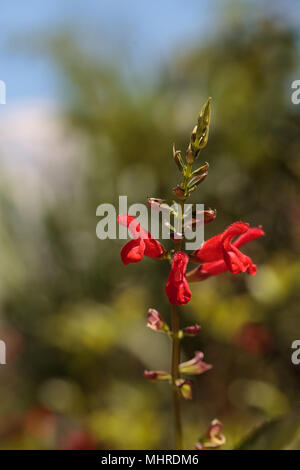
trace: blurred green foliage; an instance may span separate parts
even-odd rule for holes
[[[195,380],[194,401],[183,404],[186,442],[190,448],[215,416],[223,422],[228,448],[236,447],[248,432],[267,420],[293,412],[299,401],[300,368],[291,364],[291,343],[300,333],[299,299],[300,285],[299,241],[300,227],[299,161],[300,143],[300,108],[292,105],[290,85],[298,69],[298,37],[289,26],[275,20],[267,19],[226,24],[206,41],[171,59],[152,81],[128,77],[118,62],[107,62],[83,48],[73,36],[61,35],[51,40],[47,51],[61,76],[62,114],[67,131],[79,144],[68,172],[72,182],[59,192],[54,186],[50,201],[45,198],[37,226],[10,201],[9,188],[2,189],[0,204],[2,257],[1,262],[1,336],[8,344],[8,365],[1,369],[0,448],[82,448],[143,449],[172,447],[173,438],[169,391],[165,384],[151,385],[143,380],[143,369],[169,368],[170,346],[167,339],[145,328],[145,314],[149,307],[156,308],[169,320],[169,307],[163,291],[169,266],[149,259],[125,268],[120,259],[121,241],[96,239],[96,207],[103,202],[118,203],[118,195],[127,194],[129,203],[145,202],[147,196],[171,199],[171,189],[177,183],[178,173],[172,161],[172,143],[184,151],[200,107],[209,95],[213,97],[211,133],[208,145],[202,155],[210,164],[209,175],[192,199],[218,210],[217,220],[206,228],[206,239],[237,219],[263,226],[267,236],[245,249],[258,265],[257,277],[224,275],[192,286],[193,300],[182,311],[182,326],[193,321],[203,325],[199,338],[183,341],[183,356],[190,357],[195,349],[204,350],[206,361],[213,364],[213,370]],[[261,444],[264,448],[299,446],[298,417],[289,441],[279,438],[285,426],[277,426],[274,438]]]

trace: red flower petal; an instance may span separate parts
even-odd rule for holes
[[[193,253],[192,256],[195,260],[196,257],[198,262],[209,262],[217,260],[223,257],[222,247],[221,240],[222,238],[222,234],[220,234],[215,236],[204,242],[201,248]]]
[[[163,247],[156,239],[150,238],[151,239],[147,238],[149,239],[144,239],[145,245],[145,255],[152,258],[158,258],[162,256],[165,251]]]
[[[222,260],[219,261],[209,263],[205,263],[187,273],[186,276],[188,281],[191,282],[195,282],[204,280],[212,276],[220,274],[228,270],[226,263]]]
[[[262,229],[261,227],[255,228],[249,228],[249,230],[238,237],[232,244],[238,248],[249,242],[254,240],[260,237],[265,235],[265,233]]]
[[[249,229],[249,225],[245,223],[241,222],[236,222],[231,225],[222,233],[215,236],[204,242],[201,248],[193,253],[192,256],[195,261],[195,259],[199,262],[213,262],[218,260],[223,259],[224,255],[223,248],[223,244],[228,243],[236,236],[241,234],[245,232]]]
[[[127,214],[122,214],[118,216],[117,221],[120,225],[126,226],[129,230],[133,238],[143,238],[145,239],[151,237],[151,235],[141,227],[139,223],[134,217]]]
[[[141,260],[144,255],[153,258],[160,258],[165,252],[164,248],[156,239],[152,238],[151,234],[142,228],[138,222],[134,217],[127,214],[120,214],[117,220],[120,225],[127,226],[134,240],[142,239],[144,243],[143,248],[143,254],[138,260],[138,256],[133,256],[134,261],[128,261],[123,264],[127,264],[131,262],[136,262]],[[132,247],[136,246],[133,243]],[[124,248],[127,246],[126,244]]]
[[[230,241],[236,236],[244,233],[248,231],[249,229],[249,225],[248,223],[240,222],[236,222],[232,224],[223,232],[222,237],[222,242],[229,241]]]
[[[121,258],[125,266],[126,264],[139,262],[142,258],[143,258],[145,249],[145,244],[143,239],[133,239],[123,246],[121,250]]]

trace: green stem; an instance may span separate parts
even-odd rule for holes
[[[181,419],[180,408],[180,397],[176,385],[176,381],[179,377],[180,348],[180,340],[178,336],[179,328],[179,316],[175,306],[172,306],[172,329],[173,333],[172,350],[172,394],[173,404],[174,424],[176,444],[176,450],[183,450],[183,440]]]

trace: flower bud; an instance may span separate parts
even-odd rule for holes
[[[202,183],[208,174],[207,172],[200,175],[198,175],[190,179],[188,186],[188,190],[189,192],[193,191],[197,188],[200,183]]]
[[[164,200],[157,198],[148,197],[147,205],[152,209],[150,210],[160,211],[166,213],[173,213],[173,210]]]
[[[176,385],[181,396],[186,399],[192,399],[192,380],[182,379],[181,378],[176,380]]]
[[[217,213],[216,209],[207,209],[209,210],[204,210],[204,224],[207,224],[213,221],[216,217]]]
[[[191,325],[193,326],[189,326],[183,329],[184,335],[189,336],[193,336],[191,337],[197,336],[201,328],[199,325]]]
[[[207,224],[213,221],[216,217],[217,213],[215,209],[207,209],[209,210],[199,211],[194,211],[192,214],[192,226],[194,227],[198,225],[196,224],[202,223]]]
[[[195,228],[208,223],[212,222],[216,217],[216,210],[209,209],[207,210],[193,210],[191,214],[187,214],[185,217],[184,224],[185,230],[188,231],[195,230]]]
[[[175,146],[173,143],[173,155],[174,161],[176,164],[181,173],[183,173],[185,166],[182,159],[181,152],[182,151],[177,150],[176,152],[175,147]]]
[[[160,371],[149,371],[145,370],[144,372],[144,376],[147,380],[152,381],[157,381],[170,380],[171,378],[170,374],[166,373],[168,372]]]
[[[209,163],[208,162],[204,162],[206,163],[197,169],[193,171],[192,176],[197,176],[202,175],[208,172],[209,167]]]
[[[148,327],[155,331],[167,332],[169,331],[169,327],[168,326],[161,315],[160,316],[159,312],[154,309],[150,308],[148,311],[147,316],[147,327]]]
[[[198,117],[198,122],[193,131],[191,137],[191,147],[196,159],[199,155],[200,150],[206,146],[208,139],[209,132],[210,116],[210,106],[211,98],[209,98],[202,108]]]
[[[194,358],[179,365],[179,369],[180,373],[190,375],[196,375],[201,374],[212,368],[212,367],[213,366],[208,364],[203,361],[204,354],[200,351],[196,351],[195,354]]]
[[[191,145],[189,145],[186,153],[186,159],[187,163],[192,164],[194,161],[194,154],[191,148]]]
[[[225,444],[226,440],[225,436],[221,433],[222,431],[222,424],[219,420],[215,419],[214,419],[208,429],[203,439],[199,440],[205,442],[198,442],[195,447],[199,450],[203,450],[216,449],[220,447]]]
[[[185,199],[185,192],[183,188],[179,186],[175,186],[177,187],[173,188],[173,191],[172,191],[174,195],[175,195],[180,199]]]

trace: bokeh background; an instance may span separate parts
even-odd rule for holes
[[[195,379],[194,401],[183,403],[186,444],[191,449],[213,418],[221,419],[227,439],[226,447],[263,448],[300,448],[300,367],[291,363],[291,342],[300,338],[300,272],[299,249],[300,221],[300,107],[291,103],[291,82],[300,78],[299,55],[299,1],[184,1],[140,2],[136,0],[23,2],[12,0],[0,6],[0,77],[7,85],[7,104],[0,107],[0,338],[7,343],[7,365],[0,365],[0,448],[5,449],[137,449],[173,448],[173,437],[169,387],[144,381],[143,370],[169,368],[170,346],[168,339],[145,328],[147,308],[154,307],[169,320],[169,306],[163,290],[169,266],[149,259],[125,268],[120,261],[120,240],[99,241],[96,236],[96,207],[105,201],[117,204],[119,195],[127,195],[129,202],[145,202],[147,195],[169,199],[179,176],[172,160],[172,142],[184,151],[198,112],[208,95],[214,97],[210,141],[202,155],[210,164],[210,174],[192,199],[218,210],[217,220],[206,228],[206,237],[216,234],[237,219],[263,226],[267,236],[244,249],[259,266],[256,277],[223,275],[192,286],[193,300],[181,311],[182,325],[198,322],[203,328],[198,338],[183,341],[182,357],[189,358],[195,349],[203,350],[213,370]],[[256,428],[260,431],[245,439]]]

